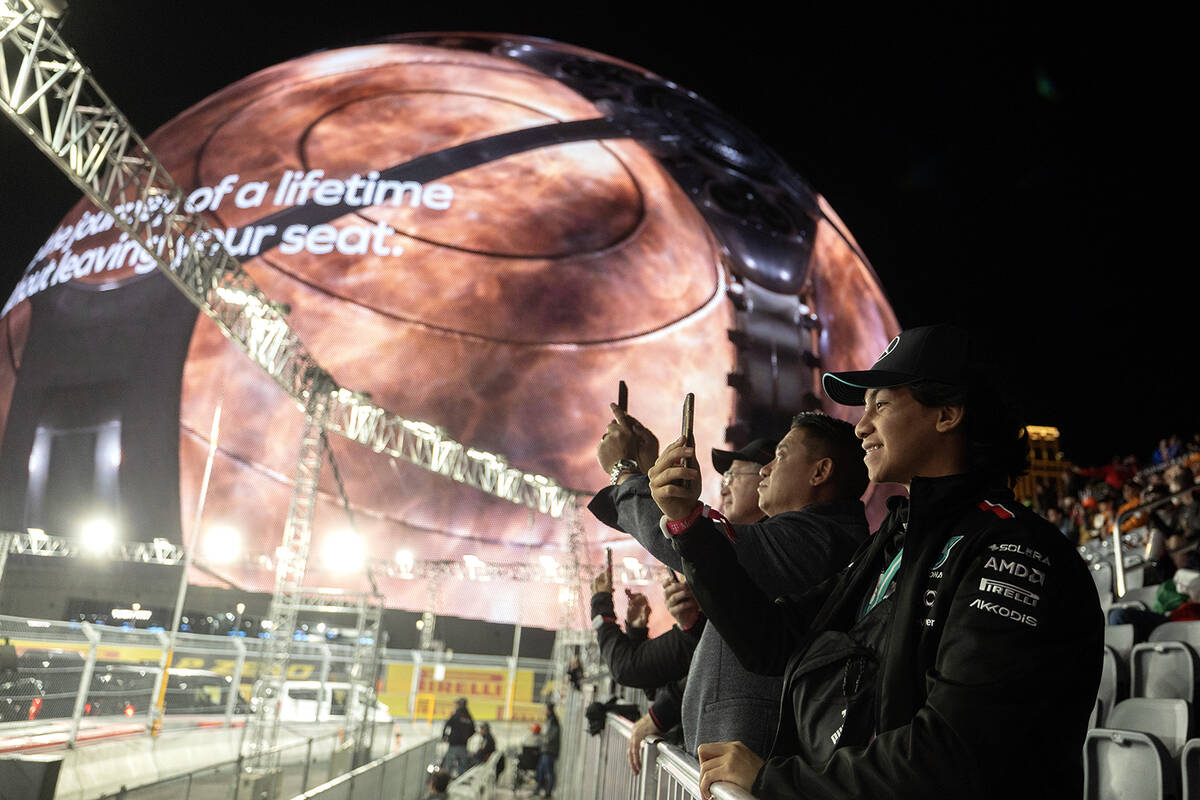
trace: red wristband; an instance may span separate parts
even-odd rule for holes
[[[698,519],[705,509],[704,505],[698,503],[687,517],[676,521],[669,520],[665,522],[665,526],[668,533],[673,536],[679,535],[689,529],[694,522]]]

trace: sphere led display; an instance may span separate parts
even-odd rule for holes
[[[828,206],[758,140],[701,99],[637,67],[567,45],[509,36],[424,34],[305,56],[252,75],[201,101],[147,138],[150,147],[269,299],[290,308],[288,323],[334,379],[402,417],[433,423],[467,446],[504,454],[513,465],[587,492],[605,484],[593,454],[619,379],[630,384],[631,410],[666,441],[674,437],[682,394],[695,392],[700,447],[738,443],[817,401],[816,371],[869,365],[898,326],[858,246]],[[35,258],[5,309],[0,394],[4,524],[58,529],[85,507],[110,509],[127,539],[171,538],[211,553],[210,536],[237,537],[239,553],[192,576],[269,592],[300,442],[303,413],[203,315],[197,316],[129,240],[86,200],[73,209]],[[565,564],[566,524],[334,437],[330,442],[339,473],[323,472],[307,583],[361,588],[362,580],[321,562],[322,547],[347,527],[339,477],[369,560],[413,559],[536,564],[545,553]],[[389,605],[422,610],[435,595],[439,613],[553,626],[560,624],[559,586],[450,579],[434,585],[380,574]],[[614,536],[581,516],[585,538],[594,548]],[[619,554],[638,556],[636,545],[621,541]],[[705,497],[715,502],[717,483],[710,474]],[[213,468],[204,493],[204,469],[211,452]]]

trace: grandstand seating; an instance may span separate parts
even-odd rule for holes
[[[1148,608],[1151,607],[1155,599],[1160,584],[1156,584],[1149,586],[1145,586],[1134,588],[1128,588],[1125,594],[1121,596],[1117,602],[1123,602],[1136,600],[1144,603]]]
[[[1122,662],[1127,664],[1135,641],[1135,630],[1133,624],[1107,625],[1104,634],[1104,641],[1106,645],[1114,649]]]
[[[1162,744],[1151,735],[1135,732],[1100,728],[1089,731],[1084,743],[1084,800],[1163,800],[1178,797],[1176,789],[1178,782],[1173,760]]]
[[[1185,642],[1191,646],[1193,650],[1200,651],[1200,621],[1173,621],[1162,624],[1149,634],[1148,642],[1169,641],[1180,641]]]
[[[1106,645],[1104,652],[1104,659],[1098,695],[1098,709],[1094,716],[1094,727],[1104,726],[1106,719],[1117,703],[1122,699],[1122,674],[1124,666],[1114,648]]]
[[[1085,800],[1156,800],[1180,797],[1181,775],[1177,759],[1191,732],[1189,705],[1183,699],[1133,698],[1119,702],[1107,717],[1105,727],[1088,731],[1084,746]]]
[[[1182,800],[1200,800],[1200,739],[1192,739],[1184,747],[1181,756]]]
[[[1106,562],[1100,562],[1091,564],[1091,573],[1098,592],[1102,594],[1113,591],[1113,577],[1112,566]]]
[[[1196,699],[1196,682],[1200,672],[1200,662],[1194,649],[1185,642],[1173,641],[1156,641],[1135,645],[1130,658],[1131,696],[1151,698],[1176,698],[1192,702]]]

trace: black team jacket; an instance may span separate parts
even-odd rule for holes
[[[723,525],[702,517],[673,539],[691,586],[707,616],[749,670],[785,676],[779,727],[773,752],[750,789],[758,800],[880,798],[1074,798],[1082,794],[1081,749],[1100,678],[1103,622],[1095,587],[1077,551],[1052,526],[1016,502],[1006,489],[989,490],[969,475],[913,480],[909,500],[894,497],[887,520],[843,572],[801,596],[768,599],[739,567]],[[904,550],[891,594],[881,607],[883,654],[876,671],[863,667],[852,653],[839,660],[829,640],[854,626],[901,536]]]

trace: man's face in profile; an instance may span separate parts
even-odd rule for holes
[[[733,523],[744,524],[756,521],[764,515],[759,507],[758,486],[761,466],[757,463],[745,460],[734,460],[728,470],[723,474],[721,488],[722,513]]]

